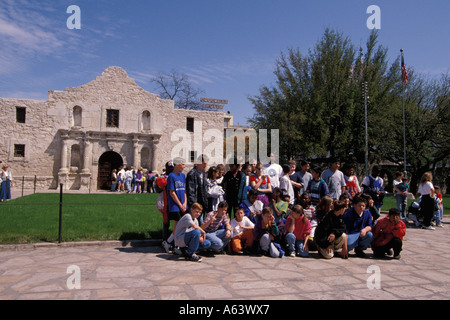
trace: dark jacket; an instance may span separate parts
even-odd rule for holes
[[[255,242],[259,242],[259,241],[263,235],[267,233],[273,236],[275,240],[276,241],[280,233],[278,228],[276,224],[274,223],[267,226],[263,226],[263,219],[262,214],[257,216],[256,215],[255,221],[256,219],[255,226],[253,231],[254,235],[254,240]]]
[[[333,233],[336,239],[338,238],[345,232],[346,228],[342,215],[340,216],[336,216],[333,211],[330,211],[320,222],[316,228],[314,236],[314,240],[319,247],[323,248],[327,248],[331,243],[327,239],[329,235]]]
[[[208,206],[207,191],[207,180],[206,173],[195,167],[189,171],[186,178],[186,190],[188,206],[191,207],[193,203],[197,202],[203,206],[206,210]]]
[[[224,176],[222,183],[223,188],[228,205],[237,205],[241,203],[247,199],[246,176],[242,171],[238,171],[236,177],[234,177],[232,172],[228,171]],[[239,184],[236,186],[235,181]]]

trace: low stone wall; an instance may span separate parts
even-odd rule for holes
[[[57,189],[57,182],[53,176],[15,176],[13,182],[13,188],[20,191],[23,187],[24,190],[35,190],[37,191],[42,190]]]

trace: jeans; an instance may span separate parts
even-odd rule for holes
[[[280,256],[280,252],[279,251],[272,242],[270,238],[269,234],[265,234],[260,238],[259,243],[260,247],[262,251],[267,252],[271,255],[269,256],[276,258]]]
[[[131,184],[131,179],[127,178],[125,182],[125,184],[127,192],[131,192],[132,191]]]
[[[356,233],[348,234],[347,240],[348,250],[349,251],[355,248],[359,250],[364,250],[370,247],[371,243],[373,239],[373,234],[369,230],[364,237],[360,237],[360,233]]]
[[[209,240],[205,239],[203,243],[200,243],[200,238],[201,234],[200,230],[196,229],[193,230],[185,233],[184,237],[184,241],[187,246],[187,254],[191,255],[192,254],[199,250],[204,250],[208,249],[211,245],[211,243]]]
[[[397,208],[400,211],[401,215],[401,219],[405,219],[406,218],[407,210],[407,204],[404,204],[405,200],[406,201],[405,197],[401,194],[398,194],[397,192],[396,196]]]
[[[306,240],[297,240],[294,234],[292,233],[288,233],[286,236],[286,240],[288,244],[290,252],[291,251],[292,252],[296,250],[297,250],[297,252],[301,257],[305,257],[309,256],[309,253],[303,250],[303,246],[305,241],[308,241]]]
[[[225,238],[226,233],[226,229],[221,229],[214,232],[210,232],[206,233],[206,239],[210,241],[211,242],[211,246],[210,248],[215,251],[219,251],[225,248],[227,245],[231,238],[231,237]]]
[[[434,218],[436,221],[436,225],[440,225],[442,224],[443,212],[443,208],[439,209],[434,211]]]

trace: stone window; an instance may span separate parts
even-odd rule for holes
[[[109,109],[107,112],[106,127],[110,127],[117,128],[119,127],[119,110]]]
[[[19,123],[25,123],[26,121],[26,108],[24,107],[16,107],[16,122]]]
[[[146,147],[143,147],[141,150],[141,159],[140,166],[144,168],[151,169],[150,164],[151,166],[150,149]]]
[[[186,130],[189,132],[194,132],[194,118],[189,118],[188,116],[186,126]]]
[[[25,156],[25,145],[23,144],[14,144],[14,157],[24,158]]]
[[[71,147],[71,151],[70,166],[72,167],[76,167],[77,169],[81,167],[81,155],[80,146],[78,145],[72,145]]]
[[[149,111],[144,111],[142,114],[142,130],[150,130],[150,125],[151,115]]]
[[[81,127],[82,123],[82,108],[79,106],[75,106],[73,109],[73,126],[77,127]]]
[[[190,162],[193,163],[194,163],[197,157],[197,151],[190,151]]]

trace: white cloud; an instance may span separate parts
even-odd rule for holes
[[[22,70],[29,61],[31,57],[52,54],[59,51],[64,45],[65,40],[61,32],[56,32],[55,21],[45,16],[42,12],[48,12],[52,10],[51,6],[46,6],[45,2],[39,2],[39,7],[36,6],[36,2],[28,1],[17,1],[3,0],[0,3],[0,45],[2,52],[2,57],[0,60],[0,74],[10,73],[18,70]]]

